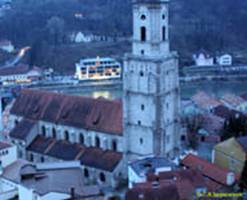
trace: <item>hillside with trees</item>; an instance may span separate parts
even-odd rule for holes
[[[75,53],[74,59],[65,64],[73,66],[73,62],[86,55],[81,55],[81,49],[83,45],[76,47],[72,45],[69,39],[69,34],[74,31],[85,31],[103,35],[130,37],[132,32],[131,0],[48,0],[36,1],[38,0],[13,0],[12,9],[4,18],[0,19],[0,39],[7,39],[12,40],[18,47],[27,46],[32,46],[28,61],[31,65],[48,66],[52,66],[61,71],[71,70],[67,67],[63,66],[63,62],[53,63],[53,57],[61,53],[66,49]],[[171,0],[171,24],[170,28],[171,36],[172,48],[177,50],[180,54],[184,63],[183,64],[189,63],[192,53],[202,48],[211,52],[222,51],[227,51],[232,52],[239,56],[245,56],[244,48],[247,44],[247,29],[245,25],[247,20],[247,1],[239,0]],[[89,54],[98,54],[103,51],[105,44],[103,43],[101,48],[90,52],[90,44],[87,47]],[[130,44],[121,50],[126,51],[130,51]],[[82,17],[80,18],[74,17],[79,13]],[[124,53],[116,51],[116,53],[121,55]],[[66,54],[59,56],[64,58]],[[109,52],[114,53],[114,49]]]

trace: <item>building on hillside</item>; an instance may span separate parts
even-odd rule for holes
[[[90,200],[103,199],[102,195],[98,186],[88,186],[84,185],[83,180],[83,173],[80,167],[80,162],[64,162],[33,164],[29,162],[22,160],[17,160],[5,168],[3,170],[0,177],[1,181],[0,188],[1,186],[0,194],[1,200],[6,200],[14,198],[18,198],[20,200],[34,199],[41,200],[46,200],[48,199],[57,200],[73,198],[77,198]]]
[[[193,55],[193,59],[197,67],[198,66],[213,66],[214,64],[214,57],[212,56],[204,50],[200,50],[199,52]]]
[[[138,157],[152,155],[170,158],[175,157],[180,147],[180,120],[179,115],[180,111],[180,92],[178,70],[178,56],[176,52],[170,52],[169,25],[169,2],[158,0],[135,0],[133,3],[133,25],[134,23],[132,50],[131,54],[126,54],[124,63],[123,84],[123,109],[124,133],[127,140],[128,160],[134,160]]]
[[[114,59],[110,58],[104,58],[96,57],[98,58],[87,59],[83,59],[78,63],[76,63],[76,70],[75,77],[80,80],[93,80],[108,79],[112,79],[119,78],[121,77],[121,73],[122,67],[121,69],[121,64]]]
[[[29,66],[22,64],[18,64],[20,65],[7,67],[0,68],[0,82],[5,85],[14,84],[19,84],[30,83],[34,81],[40,80],[42,77],[42,71],[40,68],[36,67],[30,69]]]
[[[204,178],[199,171],[195,170],[181,170],[177,171],[161,172],[157,174],[150,173],[146,182],[137,184],[131,189],[127,191],[125,199],[128,200],[141,200],[139,199],[146,200],[157,199],[161,200],[165,199],[169,200],[188,199],[195,199],[198,192],[200,193],[209,191],[207,183]]]
[[[236,95],[227,93],[228,94],[226,94],[221,98],[221,102],[230,109],[236,110],[237,111],[246,113],[247,111],[247,101],[241,97]]]
[[[12,41],[7,40],[4,40],[0,41],[0,49],[6,52],[11,53],[14,51],[14,47],[11,42]]]
[[[243,169],[247,156],[247,137],[242,137],[238,138],[231,138],[216,145],[213,150],[212,157],[212,162],[220,166],[228,169],[235,172],[236,173],[241,173]]]
[[[233,60],[232,55],[228,54],[223,54],[221,55],[216,57],[217,64],[221,66],[232,66],[233,62]]]
[[[168,160],[164,158],[158,157],[149,157],[147,158],[146,158],[134,161],[129,164],[128,169],[128,178],[129,188],[133,188],[134,185],[138,183],[143,183],[147,181],[148,174],[151,173],[158,174],[162,172],[169,171],[171,171],[175,169],[175,164]]]
[[[239,174],[236,174],[232,172],[232,171],[225,168],[223,168],[215,164],[209,162],[197,156],[190,154],[189,154],[182,160],[181,161],[181,165],[188,169],[197,170],[206,178],[207,184],[208,185],[214,190],[212,191],[225,191],[228,187],[232,187],[233,186],[238,182],[239,178]]]

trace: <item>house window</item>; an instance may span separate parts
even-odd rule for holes
[[[142,26],[144,27],[141,27],[140,32],[141,30],[141,41],[144,42],[146,41],[146,27]]]
[[[84,144],[84,135],[82,134],[80,134],[80,144]]]
[[[89,172],[87,168],[84,168],[84,177],[89,177]]]
[[[42,164],[44,161],[44,157],[42,156],[40,159]]]
[[[69,141],[69,132],[66,130],[64,133],[64,139],[67,141]]]
[[[101,182],[105,182],[106,181],[105,174],[101,172],[99,176],[100,176],[100,180]]]
[[[52,136],[55,140],[57,136],[56,135],[56,129],[54,128],[52,128]]]
[[[166,18],[165,14],[162,14],[162,19],[164,20]]]
[[[143,138],[140,138],[140,143],[142,146],[143,142]]]
[[[162,40],[165,41],[166,41],[166,27],[164,25],[162,28]]]
[[[141,50],[141,55],[144,55],[145,53],[145,51],[143,50]]]
[[[100,148],[100,140],[98,136],[96,136],[95,141],[95,146],[99,148]]]
[[[140,76],[143,77],[144,76],[144,72],[142,71],[140,71]]]
[[[117,142],[118,141],[114,140],[112,142],[112,149],[113,151],[117,151]]]
[[[41,130],[42,128],[41,132],[42,130],[42,134],[45,138],[46,136],[46,127],[44,126],[42,126]]]
[[[141,108],[141,110],[144,111],[145,107],[142,103]]]

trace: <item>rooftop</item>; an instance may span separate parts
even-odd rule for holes
[[[138,160],[135,161],[130,164],[130,166],[137,174],[142,175],[146,175],[149,173],[155,173],[157,169],[165,168],[168,167],[172,169],[175,168],[175,165],[166,159],[165,158],[155,157],[149,157],[151,158],[146,158]]]
[[[100,148],[90,147],[86,147],[82,145],[77,144],[73,144],[66,141],[58,141],[54,139],[50,138],[46,138],[40,135],[38,135],[35,139],[29,146],[26,151],[28,151],[48,156],[61,160],[65,160],[69,161],[74,160],[80,160],[81,164],[86,166],[107,171],[113,171],[117,166],[122,159],[122,153],[107,150],[105,151]]]
[[[200,157],[190,154],[186,156],[181,162],[183,165],[191,169],[198,170],[206,177],[210,178],[210,179],[215,181],[218,183],[225,185],[227,185],[227,176],[230,172],[230,171],[215,164],[209,162],[200,158]]]
[[[11,144],[1,141],[0,142],[0,150],[2,150],[8,148],[12,146]]]
[[[111,134],[118,135],[122,135],[122,105],[121,101],[112,101],[101,98],[95,99],[87,97],[72,96],[44,91],[32,90],[24,89],[26,90],[22,90],[20,96],[16,100],[10,112],[12,114],[33,120],[40,120],[57,124],[89,130]]]

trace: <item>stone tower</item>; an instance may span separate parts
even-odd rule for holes
[[[124,111],[123,118],[123,124],[126,143],[126,153],[130,160],[140,156],[145,156],[154,155],[159,156],[172,157],[179,147],[180,136],[179,135],[179,110],[180,104],[178,66],[178,58],[176,52],[171,52],[169,45],[169,34],[168,30],[169,24],[169,15],[168,8],[169,0],[133,0],[133,32],[132,53],[126,55],[124,65],[124,73],[123,78],[124,88],[123,107]]]

